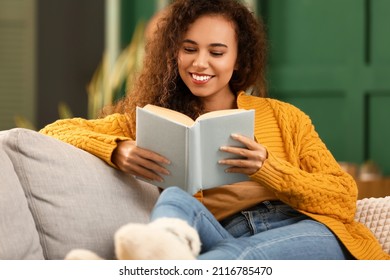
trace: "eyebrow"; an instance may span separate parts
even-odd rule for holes
[[[215,47],[223,47],[228,48],[228,46],[222,43],[213,43],[208,46]],[[184,38],[183,43],[190,43],[195,45],[199,45],[194,41],[189,39],[185,39]]]

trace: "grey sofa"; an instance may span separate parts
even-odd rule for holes
[[[130,222],[148,222],[149,214],[159,194],[157,188],[116,170],[91,154],[55,139],[27,129],[17,128],[0,132],[0,259],[12,260],[33,259],[62,259],[71,249],[80,248],[92,250],[104,258],[110,259],[114,258],[113,234],[121,226]],[[390,197],[384,198],[359,200],[356,218],[366,224],[374,233],[386,251],[390,252]]]
[[[159,194],[157,188],[144,182],[139,181],[112,168],[99,159],[84,151],[65,143],[31,130],[17,128],[0,132],[0,259],[62,259],[73,248],[83,248],[93,250],[104,258],[113,259],[114,255],[113,234],[121,226],[130,222],[148,222],[149,214]]]

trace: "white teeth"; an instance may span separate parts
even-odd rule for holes
[[[212,76],[208,76],[202,75],[202,76],[194,74],[192,74],[193,79],[194,79],[198,81],[206,81],[210,79],[211,77]]]

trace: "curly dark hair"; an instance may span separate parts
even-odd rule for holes
[[[251,95],[266,96],[266,82],[265,78],[266,56],[266,37],[263,22],[255,16],[246,6],[235,0],[176,0],[169,6],[157,23],[157,27],[153,35],[146,43],[144,62],[141,72],[134,83],[131,91],[127,93],[125,98],[119,101],[114,111],[129,114],[134,123],[130,125],[133,131],[135,127],[135,106],[143,106],[147,104],[153,104],[179,111],[195,119],[204,112],[199,99],[192,94],[179,76],[177,57],[184,36],[190,25],[200,17],[206,15],[219,15],[234,23],[238,44],[237,64],[239,68],[234,72],[229,84],[232,92],[237,93],[243,90],[252,90]]]

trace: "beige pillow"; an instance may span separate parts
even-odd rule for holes
[[[357,210],[354,219],[366,225],[373,233],[378,240],[382,247],[384,251],[390,254],[390,195],[385,197],[375,198],[365,198],[357,201]]]

